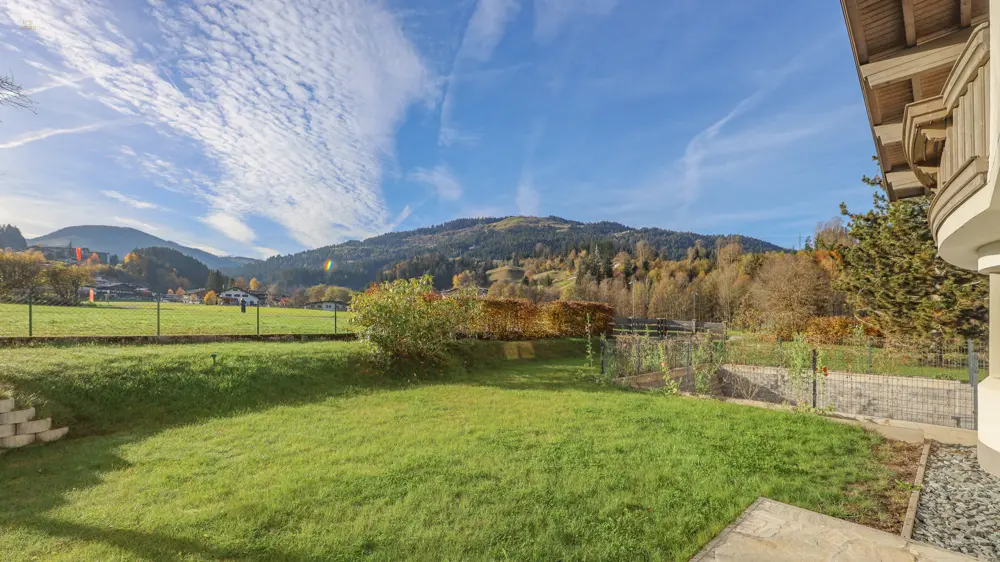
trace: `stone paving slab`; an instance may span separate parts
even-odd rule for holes
[[[974,558],[915,541],[905,539],[900,536],[810,511],[761,497],[746,510],[740,518],[721,533],[691,560],[695,562],[804,562],[808,561],[851,562],[973,562]]]

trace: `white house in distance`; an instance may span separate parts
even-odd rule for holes
[[[230,288],[218,294],[219,303],[229,305],[239,305],[242,299],[248,306],[256,306],[267,298],[261,293],[254,294],[239,288]]]
[[[925,194],[932,197],[928,220],[941,258],[957,266],[990,276],[989,377],[978,384],[978,461],[984,470],[1000,476],[1000,181],[1000,160],[1000,57],[991,58],[990,50],[1000,50],[1000,28],[991,28],[989,20],[1000,15],[1000,0],[840,0],[888,197],[892,201]]]
[[[346,303],[339,301],[320,301],[318,302],[308,303],[305,307],[306,309],[321,310],[330,312],[337,311],[348,311],[349,307]]]

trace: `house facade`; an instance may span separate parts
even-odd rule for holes
[[[340,301],[321,301],[306,304],[304,308],[308,309],[328,311],[328,312],[339,311],[345,311],[349,310],[349,306],[345,303]]]
[[[244,290],[236,288],[231,288],[222,292],[217,295],[219,304],[232,305],[239,305],[241,300],[249,306],[257,306],[260,301],[258,297]]]
[[[978,385],[978,459],[984,470],[1000,475],[1000,250],[1000,187],[998,181],[1000,146],[1000,59],[991,59],[989,51],[1000,49],[1000,29],[990,28],[991,14],[1000,17],[1000,0],[841,0],[842,7],[887,194],[891,201],[924,195],[932,196],[928,220],[941,257],[954,265],[989,276],[990,294],[990,376]]]

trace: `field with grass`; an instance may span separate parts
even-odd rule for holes
[[[525,271],[523,267],[507,266],[501,266],[487,272],[488,278],[491,283],[504,282],[520,282],[525,275]]]
[[[761,495],[869,524],[896,526],[908,492],[897,492],[896,475],[881,463],[891,451],[877,436],[811,415],[750,408],[706,400],[631,392],[595,383],[594,369],[583,366],[581,342],[551,341],[528,344],[536,360],[506,360],[503,344],[467,341],[448,365],[402,367],[383,373],[372,366],[361,342],[273,343],[111,347],[25,347],[0,350],[0,384],[73,425],[76,438],[8,453],[0,462],[0,555],[21,559],[94,560],[171,559],[336,560],[627,559],[686,560]]]
[[[36,337],[94,336],[157,336],[157,304],[153,302],[115,302],[76,306],[54,306],[36,305],[31,308],[31,334]],[[209,306],[198,304],[161,303],[159,312],[160,334],[164,336],[189,335],[254,335],[258,333],[258,308],[249,306],[244,314],[238,306]],[[263,335],[280,334],[334,334],[334,312],[296,308],[260,307],[259,312],[259,333]],[[29,306],[20,304],[0,304],[0,337],[27,337],[29,333]],[[349,331],[350,312],[337,312],[336,332]]]
[[[969,356],[966,346],[956,343],[935,351],[929,344],[908,346],[907,348],[859,345],[806,344],[804,351],[810,355],[803,363],[811,367],[811,349],[817,349],[817,368],[825,367],[830,371],[849,373],[890,375],[929,378],[969,382]],[[796,348],[795,342],[778,343],[741,335],[734,336],[730,333],[730,339],[726,344],[727,361],[736,364],[777,367],[789,365]],[[978,377],[981,381],[988,376],[988,350],[984,341],[977,345]]]

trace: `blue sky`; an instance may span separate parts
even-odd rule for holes
[[[873,171],[871,137],[838,1],[723,0],[709,7],[701,1],[569,0],[388,1],[350,0],[287,1],[256,0],[248,10],[228,2],[9,0],[0,9],[0,63],[37,101],[35,113],[0,108],[0,223],[15,223],[31,236],[74,224],[125,225],[217,253],[261,257],[470,216],[550,215],[708,233],[742,233],[790,247],[836,213],[841,200],[857,210],[871,206],[870,191],[858,178]]]

